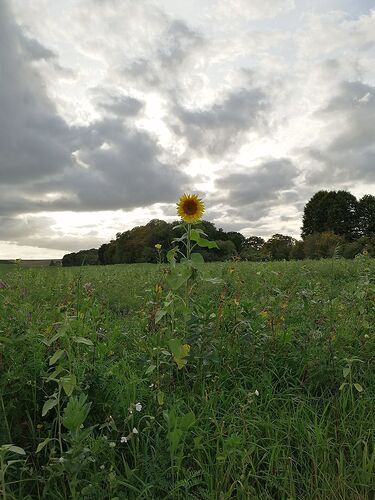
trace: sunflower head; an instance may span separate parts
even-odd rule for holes
[[[177,213],[185,222],[189,223],[193,223],[198,222],[201,218],[203,214],[205,209],[204,204],[200,198],[196,194],[189,195],[183,194],[180,198],[177,204]]]

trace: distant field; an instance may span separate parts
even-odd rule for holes
[[[70,268],[22,268],[7,275],[7,287],[0,290],[0,441],[24,448],[26,456],[3,450],[9,463],[5,477],[8,498],[189,499],[232,499],[371,500],[375,498],[375,259],[362,258],[351,261],[340,260],[258,263],[219,263],[202,265],[203,278],[221,278],[219,282],[200,281],[192,291],[190,314],[185,306],[187,298],[184,288],[174,300],[167,292],[165,268],[149,264]]]
[[[45,267],[50,265],[51,260],[52,260],[56,263],[61,263],[61,259],[43,259],[35,260],[37,259],[32,259],[30,260],[21,260],[19,263],[20,266],[25,267]],[[0,266],[4,264],[9,264],[14,265],[15,261],[13,260],[0,260]]]

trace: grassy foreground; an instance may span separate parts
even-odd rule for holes
[[[84,499],[153,499],[164,498],[197,499],[371,499],[375,497],[375,328],[375,260],[363,258],[351,261],[204,264],[204,275],[223,278],[222,284],[200,283],[195,291],[196,306],[188,322],[188,336],[182,340],[190,345],[186,366],[180,369],[167,341],[163,317],[156,324],[158,281],[163,270],[155,265],[138,265],[78,268],[0,269],[0,279],[6,286],[0,289],[0,488],[4,499]],[[176,317],[175,328],[177,337],[182,325]]]

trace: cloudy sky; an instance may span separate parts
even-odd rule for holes
[[[278,232],[299,237],[303,206],[316,190],[346,188],[358,196],[375,192],[375,0],[63,0],[0,0],[0,258],[57,258],[70,251],[97,246],[113,237],[116,233],[156,218],[175,219],[175,203],[182,192],[199,192],[207,206],[206,218],[221,227],[266,237]]]

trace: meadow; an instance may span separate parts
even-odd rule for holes
[[[375,330],[375,260],[363,257],[351,261],[341,260],[274,262],[231,262],[199,265],[204,279],[197,280],[189,310],[172,309],[164,294],[168,266],[147,264],[70,268],[28,268],[0,265],[0,487],[3,499],[233,499],[375,499]]]

